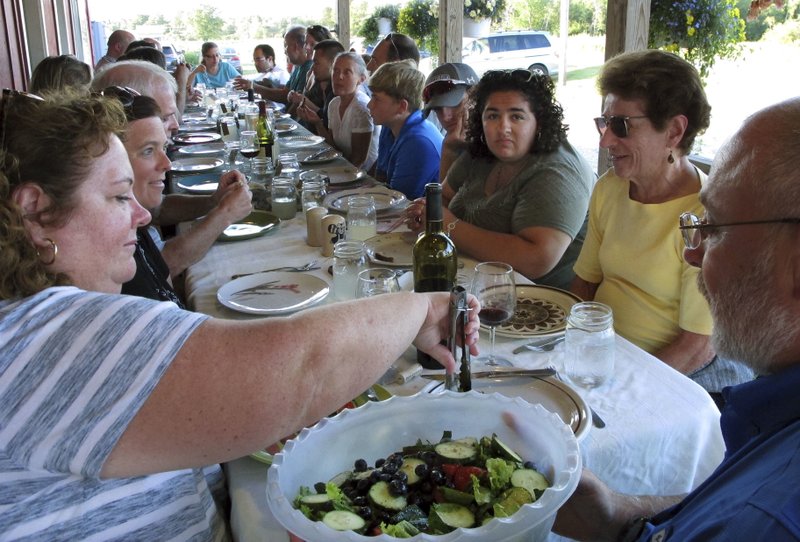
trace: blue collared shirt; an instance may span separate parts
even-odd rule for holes
[[[639,540],[656,542],[673,541],[771,541],[800,540],[800,398],[800,365],[778,373],[723,390],[727,402],[722,412],[721,426],[727,449],[723,462],[707,480],[680,503],[655,516]]]

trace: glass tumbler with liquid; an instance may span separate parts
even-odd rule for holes
[[[377,220],[374,199],[372,196],[351,196],[347,198],[347,239],[364,241],[376,235],[377,231]]]
[[[332,268],[334,294],[337,300],[346,300],[356,298],[356,289],[359,273],[367,268],[367,263],[364,248],[364,243],[360,241],[338,241],[334,247],[334,260]]]
[[[615,358],[615,336],[612,310],[609,306],[596,302],[584,302],[573,305],[567,319],[564,360],[565,372],[569,379],[577,385],[587,388],[599,387],[613,374]]]
[[[304,212],[314,207],[323,206],[324,200],[327,194],[324,180],[321,176],[320,178],[308,178],[303,181],[301,195],[302,210]]]
[[[295,182],[293,178],[276,177],[272,180],[271,189],[271,207],[273,213],[283,220],[288,220],[294,218],[297,210],[297,195]]]

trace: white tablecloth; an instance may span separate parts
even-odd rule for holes
[[[719,427],[719,412],[706,392],[687,378],[618,336],[614,376],[601,387],[589,391],[578,389],[586,400],[601,416],[607,424],[604,429],[592,428],[581,444],[583,463],[614,489],[628,493],[669,495],[687,492],[704,480],[722,459],[724,447]],[[225,308],[216,299],[216,290],[231,279],[231,275],[282,265],[301,265],[316,258],[323,268],[312,273],[329,281],[327,270],[331,260],[319,256],[319,250],[305,245],[305,219],[298,214],[296,218],[285,222],[276,231],[252,240],[228,243],[217,243],[202,260],[188,269],[186,276],[186,289],[190,308],[221,318],[253,318]],[[265,485],[267,466],[249,458],[243,458],[226,465],[233,505],[231,522],[238,541],[270,540],[275,541],[288,540],[284,531],[271,515],[265,501]],[[497,352],[511,358],[516,366],[534,368],[551,365],[563,370],[561,346],[549,353],[526,352],[515,356],[511,350],[527,340],[498,337]],[[393,393],[412,394],[428,383],[419,377],[404,385],[386,385]],[[411,348],[396,364],[402,369],[414,362]],[[486,346],[489,337],[482,337],[482,345]]]

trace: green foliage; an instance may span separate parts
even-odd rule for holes
[[[187,63],[193,66],[199,65],[200,61],[200,51],[185,51],[184,56]]]
[[[400,8],[396,5],[383,5],[377,7],[370,16],[365,19],[357,30],[356,34],[364,38],[366,43],[374,43],[379,37],[378,19],[382,18],[386,18],[390,20],[392,30],[397,29]]]
[[[673,52],[695,65],[704,79],[707,75],[718,58],[735,58],[739,53],[739,43],[745,40],[745,23],[734,0],[651,0],[649,46]]]
[[[792,44],[800,42],[800,20],[794,19],[777,25],[768,32],[765,36],[766,39],[773,40],[781,43]]]
[[[519,29],[531,29],[547,31],[553,33],[558,30],[559,22],[559,3],[548,0],[522,0],[511,5],[511,27]]]
[[[218,39],[224,36],[224,30],[225,22],[217,13],[217,8],[207,5],[202,5],[189,16],[190,26],[193,30],[191,38],[207,41]]]
[[[773,4],[764,9],[760,10],[756,16],[751,18],[749,14],[745,24],[745,35],[747,41],[757,41],[761,39],[767,31],[791,18],[791,9],[788,3],[780,8]],[[741,13],[748,13],[751,4],[751,0],[738,0],[737,5]]]
[[[464,0],[464,16],[474,20],[479,20],[489,18],[496,23],[502,20],[506,5],[504,0]]]
[[[439,22],[438,13],[439,7],[436,0],[412,0],[400,10],[397,27],[399,32],[406,34],[415,40],[419,48],[430,51],[433,56],[438,55],[439,47]]]

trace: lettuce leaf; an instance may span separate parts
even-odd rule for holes
[[[509,485],[512,474],[516,468],[513,462],[510,462],[500,458],[491,458],[486,461],[486,468],[488,472],[491,490],[495,492],[501,491]]]

